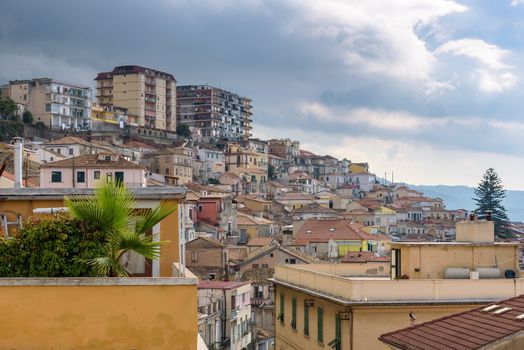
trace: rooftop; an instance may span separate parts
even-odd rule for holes
[[[67,168],[72,167],[97,168],[140,169],[144,169],[144,167],[129,161],[120,156],[113,154],[108,154],[108,156],[112,158],[109,160],[105,160],[104,154],[87,154],[56,161],[54,162],[43,164],[40,166],[43,168],[53,168],[62,167]]]
[[[0,200],[37,200],[62,199],[66,196],[83,195],[93,194],[94,190],[92,189],[80,188],[26,188],[16,189],[2,189],[0,196]],[[131,187],[127,189],[134,195],[136,199],[152,199],[156,200],[182,198],[185,196],[186,189],[182,187],[156,187],[152,188],[144,187]]]
[[[524,294],[520,296],[498,302],[489,306],[483,306],[473,310],[455,314],[396,331],[381,335],[379,339],[385,343],[400,349],[420,350],[443,349],[463,350],[478,349],[502,340],[524,330]]]
[[[201,280],[198,285],[198,289],[235,289],[242,286],[249,284],[250,282],[225,281],[224,281],[212,280]]]
[[[483,304],[524,294],[524,278],[508,279],[501,278],[472,280],[468,279],[392,279],[388,277],[356,277],[353,264],[310,264],[306,265],[279,265],[275,267],[274,283],[326,299],[344,305],[398,305]]]

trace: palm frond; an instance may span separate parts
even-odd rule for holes
[[[119,261],[110,256],[106,255],[107,256],[96,257],[98,258],[87,259],[86,262],[92,269],[95,274],[101,276],[105,276],[128,277],[129,275],[128,271],[121,265]]]
[[[143,256],[148,259],[155,260],[160,258],[160,246],[166,242],[156,241],[159,235],[148,236],[130,231],[128,231],[120,234],[118,245],[115,245],[115,250],[119,252],[117,258],[120,259],[122,255],[129,251],[132,251]]]
[[[168,202],[164,202],[156,207],[150,210],[143,215],[139,215],[136,217],[135,230],[137,233],[144,234],[151,230],[154,226],[160,222],[175,211],[176,211],[177,207],[176,203]]]
[[[107,183],[96,189],[93,196],[84,196],[66,197],[65,201],[73,217],[89,224],[93,227],[103,232],[116,231],[126,229],[130,224],[131,215],[135,202],[131,193],[124,187]]]

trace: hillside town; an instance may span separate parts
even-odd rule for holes
[[[131,276],[138,278],[174,277],[194,287],[194,296],[185,296],[189,306],[178,305],[186,314],[194,313],[195,333],[185,348],[198,344],[198,349],[315,349],[323,347],[337,349],[405,349],[426,341],[419,328],[445,329],[437,319],[434,327],[421,323],[467,310],[479,317],[494,310],[501,314],[517,308],[514,298],[488,310],[487,304],[524,293],[524,285],[519,276],[522,252],[518,241],[496,239],[490,213],[470,213],[468,208],[448,208],[441,198],[431,198],[401,182],[379,176],[366,160],[353,161],[351,149],[343,159],[305,149],[297,139],[256,139],[257,101],[236,92],[207,85],[178,85],[175,74],[136,65],[114,67],[93,76],[93,88],[52,78],[11,80],[0,87],[0,99],[16,104],[12,119],[24,124],[20,135],[8,134],[0,145],[0,225],[4,239],[11,237],[31,218],[66,206],[63,197],[73,194],[87,194],[109,182],[127,188],[136,198],[137,208],[149,208],[168,199],[177,203],[176,215],[151,230],[170,242],[160,253],[160,262],[128,257],[125,265]],[[442,344],[448,340],[438,331],[431,341]],[[503,336],[488,335],[496,342]],[[467,323],[459,320],[452,327]]]

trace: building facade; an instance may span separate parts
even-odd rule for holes
[[[250,135],[251,125],[251,100],[228,91],[206,85],[188,85],[177,87],[177,121],[190,127],[196,127],[200,129],[202,140],[209,141],[225,139],[232,140],[241,140],[248,139]]]
[[[28,110],[32,112],[35,123],[41,122],[52,129],[63,129],[88,130],[91,112],[91,88],[81,85],[63,82],[50,78],[38,78],[29,80],[15,80],[2,87],[3,94],[15,101],[19,106],[23,106],[23,110]]]
[[[128,120],[130,125],[152,129],[176,131],[176,79],[172,74],[136,65],[115,67],[112,71],[99,73],[95,79],[96,83],[96,95],[97,101],[100,105],[124,108],[128,110]]]

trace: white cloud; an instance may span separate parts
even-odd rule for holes
[[[435,22],[441,17],[448,14],[466,11],[466,7],[453,1],[439,0],[404,0],[390,1],[376,0],[358,1],[336,0],[302,1],[289,0],[298,13],[298,18],[290,21],[287,27],[288,31],[292,33],[330,40],[338,45],[340,58],[350,69],[378,74],[383,74],[397,78],[424,82],[431,81],[431,75],[435,62],[433,53],[427,49],[425,42],[416,35],[415,28],[422,25],[429,25]]]
[[[478,82],[479,88],[482,91],[490,93],[491,92],[498,92],[500,93],[511,88],[516,85],[518,79],[516,75],[510,72],[503,72],[499,73],[488,70],[478,69],[472,74]]]
[[[511,6],[513,6],[524,5],[524,0],[512,0],[511,2]]]
[[[447,54],[455,56],[463,56],[476,61],[481,68],[477,68],[472,72],[472,76],[477,83],[479,90],[489,93],[492,92],[502,92],[515,86],[519,78],[512,72],[514,67],[505,62],[512,52],[478,39],[466,39],[448,41],[435,50],[435,55],[442,55]]]
[[[465,39],[455,40],[447,42],[435,50],[435,54],[449,54],[457,56],[465,56],[476,60],[488,68],[498,70],[512,68],[508,65],[504,61],[510,53],[510,51],[502,49],[495,45],[486,43],[485,41],[478,39],[471,39],[467,38]]]

